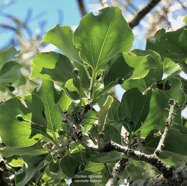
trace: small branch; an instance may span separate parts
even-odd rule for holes
[[[158,4],[161,0],[150,0],[150,1],[144,8],[140,10],[137,14],[129,23],[130,28],[132,28],[138,25],[143,18]]]
[[[112,171],[111,176],[107,182],[106,186],[114,186],[117,182],[119,179],[119,174],[123,171],[124,171],[126,164],[128,160],[127,158],[124,158],[122,159],[115,164]]]
[[[173,121],[174,111],[175,108],[177,103],[173,100],[171,100],[169,112],[168,118],[167,118],[164,131],[161,137],[158,145],[155,151],[154,152],[155,155],[158,156],[159,156],[164,146],[165,140],[169,131],[169,129]]]
[[[71,120],[70,121],[66,113],[62,111],[61,107],[58,105],[56,107],[60,114],[61,114],[62,118],[64,118],[67,122],[70,128],[73,128],[74,124]]]
[[[79,0],[77,1],[78,3],[79,9],[81,13],[82,17],[86,15],[87,14],[85,6],[83,0]]]
[[[121,152],[128,156],[129,157],[134,158],[134,159],[143,161],[152,165],[156,167],[159,171],[163,173],[164,177],[168,178],[169,177],[171,176],[173,169],[173,168],[164,164],[157,156],[153,155],[148,155],[144,153],[131,149],[127,147],[122,146],[111,141],[110,146],[111,149],[116,151]]]

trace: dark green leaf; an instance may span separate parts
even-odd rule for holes
[[[168,100],[167,98],[163,92],[157,89],[153,89],[152,92],[150,102],[149,111],[148,115],[146,119],[143,123],[140,129],[141,133],[141,136],[144,137],[153,129],[163,129],[163,128],[165,125],[166,113],[166,109],[168,105]]]
[[[106,101],[101,108],[100,112],[99,113],[98,123],[99,127],[98,128],[99,132],[102,132],[105,128],[106,118],[108,114],[108,111],[113,101],[113,97],[112,96],[108,96],[106,100]]]
[[[61,27],[58,25],[56,25],[56,26],[47,32],[43,37],[43,42],[48,42],[54,45],[61,50],[63,54],[67,56],[70,60],[81,63],[81,60],[78,54],[78,52],[74,45],[73,40],[73,32],[69,26],[65,26]]]
[[[37,142],[37,143],[31,146],[24,147],[20,148],[6,147],[0,148],[0,153],[5,157],[10,157],[14,155],[36,155],[47,154],[47,151],[43,149],[42,144],[41,146],[41,142]]]
[[[149,49],[153,50],[159,53],[163,58],[167,57],[170,58],[176,62],[180,64],[180,65],[186,73],[187,71],[187,62],[186,60],[187,56],[186,52],[187,48],[187,31],[186,27],[184,27],[175,31],[169,32],[165,32],[165,30],[160,30],[159,33],[158,31],[154,37],[148,39],[146,48]]]
[[[122,156],[122,154],[118,152],[114,151],[112,151],[108,153],[94,152],[89,153],[89,160],[93,162],[100,163],[114,163],[120,160]]]
[[[61,168],[64,174],[70,178],[72,178],[76,173],[76,171],[78,167],[79,166],[81,161],[74,158],[74,156],[68,155],[66,155],[66,156],[62,158],[61,163]]]
[[[133,88],[124,93],[123,97],[122,98],[121,103],[118,110],[118,116],[120,120],[126,129],[127,130],[130,132],[134,132],[138,129],[145,120],[147,116],[149,111],[150,97],[150,93],[143,95],[142,94],[138,89],[134,88]]]
[[[186,97],[183,90],[182,89],[182,81],[181,83],[180,79],[176,78],[171,78],[169,82],[171,87],[170,89],[166,91],[166,96],[167,94],[168,99],[172,99],[176,101],[178,101],[176,102],[180,105],[183,105],[186,99]]]
[[[51,80],[65,82],[69,79],[73,77],[73,72],[72,74],[73,68],[73,66],[69,59],[62,55],[58,53],[54,52],[49,52],[45,53],[41,53],[34,58],[33,63],[33,68],[31,76],[33,78],[38,78]]]
[[[24,79],[21,73],[20,68],[21,70],[21,65],[15,62],[8,62],[10,63],[6,63],[3,67],[0,72],[0,83],[7,84],[19,84],[24,83]],[[21,80],[22,82],[19,81]]]
[[[84,62],[91,66],[94,69],[101,69],[105,67],[109,60],[117,54],[124,51],[129,51],[132,45],[133,36],[131,31],[127,23],[123,17],[120,9],[116,7],[108,7],[100,10],[99,15],[96,16],[91,13],[82,18],[80,24],[76,30],[74,35],[74,39],[75,45],[78,49],[80,51],[80,55]]]
[[[9,47],[3,50],[0,50],[0,70],[3,64],[4,63],[9,61],[13,59],[18,52],[13,46],[9,46]]]
[[[112,64],[107,68],[109,68],[108,71],[105,71],[104,83],[105,85],[106,86],[112,83],[117,84],[117,79],[119,78],[123,78],[125,80],[129,78],[132,74],[133,72],[133,68],[129,67],[125,61],[122,55],[121,55],[113,62],[112,60]]]
[[[43,103],[44,107],[44,112],[47,122],[47,128],[53,131],[53,133],[58,130],[61,126],[62,122],[61,120],[62,120],[61,116],[56,107],[56,104],[54,98],[54,93],[55,91],[53,82],[52,82],[48,80],[43,80],[42,86],[41,87],[38,93],[39,96],[40,94],[40,97]]]
[[[12,147],[18,147],[16,148],[30,146],[37,142],[38,139],[41,138],[41,135],[36,135],[31,138],[30,136],[31,134],[31,113],[32,109],[31,102],[31,96],[29,96],[25,98],[26,99],[21,101],[17,98],[13,98],[7,101],[6,103],[0,104],[0,135],[3,141],[7,146]],[[18,115],[22,116],[23,120],[24,121],[20,121],[17,119]]]
[[[149,55],[142,56],[138,56],[133,53],[123,53],[123,56],[126,62],[130,67],[134,69],[133,73],[131,77],[132,79],[143,78],[149,73],[150,69],[154,69],[157,68],[158,65],[153,58]]]
[[[40,163],[44,158],[46,156],[42,155],[40,156],[22,156],[23,160],[26,162],[27,166],[23,167],[22,171],[18,172],[16,176],[16,186],[21,186],[26,185],[29,181],[30,180],[31,180],[34,175],[39,167]]]
[[[106,124],[104,132],[106,138],[109,139],[110,139],[119,144],[121,144],[121,135],[119,131],[117,130],[116,126],[112,126],[116,124],[109,124],[111,125],[107,124]]]

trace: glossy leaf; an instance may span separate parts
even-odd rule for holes
[[[21,65],[15,62],[8,62],[10,63],[6,63],[3,67],[0,72],[0,83],[7,84],[15,84],[24,83],[25,80],[24,79],[22,75],[20,69],[21,71]],[[20,82],[21,81],[23,82]]]
[[[74,85],[73,79],[69,79],[66,83],[65,85],[65,89],[67,93],[71,99],[78,100],[80,97],[79,96],[77,87]]]
[[[73,77],[72,70],[73,72],[73,66],[69,59],[61,54],[53,52],[49,52],[45,53],[41,53],[34,58],[33,63],[33,67],[31,77],[34,78],[38,78],[56,81],[66,82],[69,79]]]
[[[145,120],[147,116],[149,111],[150,97],[150,93],[143,95],[142,94],[138,89],[134,88],[135,89],[131,89],[125,92],[122,98],[118,111],[118,116],[120,120],[126,129],[127,130],[130,132],[135,132],[141,125]]]
[[[5,157],[10,157],[16,155],[33,155],[37,156],[38,155],[46,154],[49,153],[45,150],[43,148],[40,142],[37,142],[37,143],[31,146],[24,147],[20,148],[6,147],[8,146],[1,148],[0,149],[0,153]]]
[[[95,152],[89,153],[89,157],[90,161],[98,163],[115,163],[115,162],[120,160],[122,156],[122,154],[118,152],[114,151],[110,151],[112,152],[106,153]]]
[[[67,155],[63,157],[61,161],[61,168],[64,174],[70,178],[72,178],[76,173],[76,171],[78,167],[80,164],[80,160],[75,159],[74,156],[68,155]]]
[[[180,105],[183,105],[186,99],[184,92],[182,89],[182,81],[181,83],[180,79],[176,78],[171,78],[169,82],[170,82],[171,89],[170,87],[170,89],[166,91],[166,95],[167,95],[169,99],[174,99],[172,100],[178,101],[176,102]]]
[[[80,51],[80,55],[84,62],[91,66],[94,69],[103,69],[106,65],[110,59],[120,52],[129,51],[132,45],[133,36],[131,31],[127,23],[123,17],[119,8],[115,7],[109,7],[103,9],[99,11],[99,15],[96,16],[92,13],[89,14],[82,18],[80,24],[76,30],[74,36],[74,42],[76,47]]]
[[[115,59],[111,60],[111,63],[113,63],[109,66],[108,71],[105,71],[104,83],[106,87],[112,83],[115,85],[116,83],[117,85],[117,79],[119,78],[123,78],[123,80],[125,80],[129,78],[132,74],[134,69],[129,66],[125,61],[122,55],[121,55]]]
[[[23,160],[27,163],[27,168],[26,166],[17,173],[16,178],[16,186],[22,186],[27,184],[34,175],[37,170],[39,165],[40,165],[40,163],[44,158],[46,156],[40,155],[42,156],[22,156]]]
[[[106,137],[106,138],[110,139],[115,142],[119,144],[121,144],[121,136],[120,131],[118,131],[115,125],[115,122],[114,124],[106,125],[105,128],[104,133]]]
[[[186,52],[187,46],[187,31],[186,27],[182,28],[181,28],[175,31],[169,32],[165,32],[165,30],[160,30],[159,33],[158,31],[154,37],[148,39],[147,42],[146,48],[149,49],[153,50],[159,53],[163,58],[167,57],[170,58],[176,62],[180,64],[180,65],[186,73],[187,71],[187,64],[186,60],[187,56]]]
[[[157,67],[157,65],[152,57],[148,55],[146,56],[138,56],[133,53],[123,53],[123,56],[126,62],[130,67],[134,69],[133,73],[131,77],[131,79],[135,79],[144,78],[148,73],[150,69],[153,69]]]
[[[62,90],[60,98],[58,102],[58,104],[62,110],[62,111],[66,111],[69,107],[72,101],[67,95],[65,91],[63,90]]]
[[[38,91],[36,88],[32,93],[32,118],[31,116],[32,124],[31,123],[32,130],[31,137],[39,133],[43,135],[45,135],[47,131],[47,122],[44,112],[44,104],[43,104]]]
[[[102,107],[101,108],[100,113],[99,111],[99,116],[98,121],[99,125],[98,129],[100,133],[101,132],[105,129],[106,118],[108,114],[108,111],[113,101],[113,97],[112,96],[108,96],[106,101]]]
[[[67,56],[70,60],[81,63],[81,59],[80,58],[77,50],[74,45],[73,40],[73,33],[72,29],[68,26],[64,26],[62,27],[58,25],[56,25],[56,26],[47,32],[43,37],[42,41],[44,42],[48,42],[54,45],[61,50],[63,54]]]
[[[157,89],[153,89],[152,92],[151,96],[149,109],[149,113],[146,119],[142,124],[142,125],[140,129],[142,138],[143,137],[144,137],[153,129],[163,129],[163,128],[165,125],[166,113],[166,109],[168,105],[168,102],[167,98],[163,92]]]
[[[187,149],[185,148],[187,137],[187,130],[185,127],[177,125],[175,125],[171,128],[170,128],[169,132],[166,138],[165,144],[163,148],[163,150],[160,155],[160,158],[167,164],[173,166],[178,166],[184,163],[187,159]],[[153,153],[158,143],[159,139],[160,136],[156,136],[156,130],[155,133],[153,132],[148,136],[150,137],[145,140],[144,151],[144,152],[149,153]]]
[[[24,101],[20,101],[18,98],[13,98],[9,100],[5,103],[0,105],[0,135],[3,141],[7,146],[17,148],[30,146],[36,143],[39,138],[41,138],[41,135],[36,135],[31,138],[30,136],[32,131],[31,122],[31,113],[32,109],[31,102],[31,97],[29,96],[27,97],[26,97]],[[19,117],[21,118],[19,120],[18,116]]]
[[[47,122],[47,128],[53,131],[54,132],[59,129],[62,123],[62,119],[61,116],[56,107],[56,104],[54,99],[54,95],[55,89],[54,91],[54,86],[53,82],[52,82],[48,80],[43,80],[42,85],[40,89],[38,94],[39,94],[43,103],[44,107],[44,112]]]
[[[9,47],[5,49],[0,51],[0,70],[3,64],[4,63],[12,60],[18,52],[13,46],[9,46]]]
[[[145,82],[144,79],[129,79],[125,81],[122,85],[122,87],[126,90],[132,89],[133,88],[137,88],[140,92],[144,92],[148,87],[147,87]]]

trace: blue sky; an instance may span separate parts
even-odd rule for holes
[[[77,5],[77,0],[24,0],[0,0],[0,24],[13,24],[7,18],[2,15],[7,14],[12,15],[23,21],[25,20],[27,16],[29,11],[33,13],[32,14],[28,24],[30,28],[34,31],[38,28],[39,23],[46,22],[45,27],[45,32],[59,23],[62,25],[66,25],[73,26],[78,25],[81,18],[81,17],[78,6]],[[0,33],[0,40],[1,38],[0,48],[1,48],[3,44],[7,42],[8,38],[14,33],[10,30],[2,30],[1,28]],[[60,11],[60,15],[59,17],[59,13]]]

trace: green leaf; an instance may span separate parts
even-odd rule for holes
[[[58,103],[58,104],[62,110],[62,111],[66,111],[69,107],[71,105],[72,101],[67,95],[65,91],[62,89],[61,95],[59,100]]]
[[[169,58],[165,58],[164,61],[164,74],[168,76],[165,77],[171,76],[175,76],[174,75],[179,73],[181,70],[180,66]]]
[[[80,164],[80,161],[74,158],[74,156],[67,155],[65,156],[61,159],[61,168],[64,174],[70,178],[71,178],[76,174],[76,170]]]
[[[85,171],[95,172],[96,173],[101,172],[104,167],[104,162],[100,163],[97,163],[89,161],[88,165],[86,165]]]
[[[33,63],[33,67],[31,75],[32,78],[38,78],[56,81],[65,82],[69,79],[73,77],[72,70],[73,72],[73,66],[69,59],[64,56],[64,55],[54,52],[48,52],[46,53],[41,53],[34,58]]]
[[[154,37],[148,39],[147,42],[146,48],[149,49],[153,50],[159,53],[163,58],[167,57],[170,58],[181,66],[186,73],[187,71],[187,62],[186,60],[187,56],[186,52],[187,46],[187,31],[186,26],[175,31],[169,32],[165,32],[165,30],[160,30],[159,33],[158,31]]]
[[[25,100],[21,101],[17,98],[13,98],[7,101],[6,103],[0,104],[0,135],[2,139],[3,143],[10,147],[18,147],[16,148],[30,146],[36,143],[41,136],[42,135],[36,135],[31,138],[31,136],[30,138],[32,128],[31,127],[31,113],[32,109],[31,100],[31,96],[26,96]],[[18,119],[21,118],[23,119]]]
[[[10,63],[6,63],[3,67],[0,72],[0,83],[7,84],[16,84],[20,83],[20,80],[24,80],[20,70],[21,69],[21,65],[15,62],[8,62]]]
[[[89,155],[89,159],[91,162],[102,163],[114,163],[118,161],[122,158],[122,154],[118,152],[114,151],[112,151],[107,153],[97,152],[93,152],[89,153],[88,151]]]
[[[113,101],[113,97],[112,96],[108,96],[105,103],[104,104],[101,108],[100,112],[99,113],[98,123],[99,127],[98,126],[98,131],[101,132],[105,129],[106,118],[108,114],[108,111]]]
[[[18,171],[18,173],[16,175],[16,186],[22,186],[27,184],[32,178],[36,172],[39,167],[40,163],[44,158],[45,156],[43,155],[39,155],[41,156],[22,156],[23,160],[26,162],[27,166],[23,167],[22,171]]]
[[[65,87],[67,89],[65,89],[70,98],[75,99],[73,100],[78,100],[80,98],[77,87],[74,85],[73,79],[70,79],[66,82]]]
[[[104,85],[106,86],[112,83],[117,84],[117,79],[119,78],[123,78],[125,80],[129,78],[132,74],[134,69],[130,67],[129,66],[125,61],[122,55],[121,55],[115,59],[111,60],[111,64],[112,63],[108,68],[108,71],[105,71],[104,81]]]
[[[136,87],[125,92],[122,98],[118,111],[118,116],[124,127],[130,132],[134,132],[138,130],[141,125],[145,120],[147,116],[149,111],[150,97],[150,93],[143,95]]]
[[[3,50],[0,50],[0,70],[3,64],[4,63],[9,61],[13,59],[18,52],[13,46],[9,46],[9,47]]]
[[[140,74],[148,72],[146,76],[142,78],[133,78],[133,76],[127,80],[123,83],[122,87],[126,90],[133,88],[137,88],[142,92],[143,92],[148,89],[154,84],[159,81],[162,80],[163,74],[163,66],[161,58],[159,54],[153,51],[149,50],[144,51],[142,50],[133,50],[132,52],[135,54],[139,57],[146,57],[148,60],[148,64],[146,64],[146,61],[144,61],[145,63],[136,67],[134,67],[136,70],[137,74],[139,70],[143,72],[138,74]],[[152,68],[150,65],[150,70],[148,65],[152,64]],[[139,63],[138,61],[137,63]]]
[[[155,167],[154,167],[150,164],[148,164],[142,161],[130,160],[129,160],[127,165],[125,169],[125,174],[129,177],[130,181],[134,181],[139,179],[143,179],[144,177],[144,179],[148,178],[149,179],[156,176],[157,174],[158,176],[158,172],[157,172]]]
[[[142,79],[129,79],[125,81],[122,85],[122,87],[126,90],[127,90],[131,89],[136,88],[141,92],[143,92],[148,88],[145,83],[144,79],[140,78]]]
[[[43,80],[42,85],[40,89],[38,94],[39,94],[44,106],[44,112],[47,122],[47,128],[53,131],[54,132],[58,130],[61,126],[62,122],[61,120],[62,120],[61,116],[56,107],[56,104],[54,98],[55,91],[53,82],[52,82],[48,80]]]
[[[157,63],[155,63],[155,61],[150,55],[142,56],[138,56],[133,53],[123,53],[123,56],[127,64],[134,69],[133,73],[131,77],[131,79],[136,79],[143,78],[147,75],[151,68],[152,69],[157,68]]]
[[[180,79],[173,77],[175,78],[172,78],[169,80],[171,88],[170,89],[166,91],[166,96],[167,94],[168,99],[172,99],[176,101],[178,101],[176,102],[180,105],[183,105],[186,99],[185,93],[184,92],[182,88],[182,81],[181,83]]]
[[[43,37],[43,42],[48,42],[54,45],[61,50],[63,54],[67,56],[70,60],[81,63],[80,62],[82,61],[79,56],[78,52],[74,45],[73,40],[73,32],[69,26],[65,26],[61,27],[58,25],[56,25],[56,26],[47,32]]]
[[[45,150],[43,148],[41,144],[41,142],[37,142],[37,143],[31,146],[24,147],[20,148],[6,147],[8,146],[1,148],[0,149],[0,153],[5,157],[10,157],[14,155],[38,155],[45,154],[49,153]]]
[[[78,49],[80,51],[80,55],[84,62],[91,66],[94,69],[104,69],[109,60],[117,54],[125,51],[129,51],[132,45],[133,36],[132,32],[129,27],[128,24],[123,17],[120,9],[116,7],[108,7],[101,10],[100,11],[98,16],[96,16],[91,13],[82,18],[80,24],[76,30],[74,34],[74,41],[75,45]]]
[[[170,129],[166,138],[163,149],[160,155],[161,160],[167,164],[168,165],[175,166],[179,166],[185,162],[186,162],[187,158],[187,149],[183,147],[185,147],[187,138],[187,130],[185,127],[177,125],[173,125]],[[157,146],[159,139],[160,135],[158,136],[157,137],[156,131],[152,131],[146,138],[144,146],[144,152],[147,153],[153,153]]]
[[[182,164],[183,164],[187,158],[187,149],[183,147],[186,145],[187,135],[187,130],[186,128],[182,126],[176,126],[178,125],[171,127],[166,138],[165,145],[163,149],[163,153],[161,153],[161,157],[163,160],[164,153],[170,154],[169,158],[164,159],[170,164],[173,163],[178,162],[174,160],[182,161],[179,163]],[[183,157],[183,158],[181,157],[182,155]],[[170,163],[169,162],[170,160]]]
[[[108,112],[108,117],[109,121],[119,121],[118,114],[118,109],[120,105],[120,102],[116,99],[114,97],[114,100]]]
[[[154,90],[153,88],[150,102],[149,111],[148,115],[146,119],[143,123],[140,129],[141,133],[141,136],[144,137],[153,129],[164,129],[162,128],[166,125],[165,124],[166,115],[165,117],[166,112],[166,109],[168,105],[168,100],[164,93],[160,90],[156,89]]]
[[[31,125],[32,129],[31,137],[39,133],[44,135],[45,137],[47,126],[47,122],[46,118],[44,114],[44,106],[41,99],[39,94],[39,90],[37,89],[35,89],[32,93],[32,123]]]
[[[110,139],[115,142],[119,144],[121,144],[121,136],[120,131],[122,130],[118,131],[115,125],[115,123],[113,124],[108,124],[105,126],[104,133],[106,138],[109,139]]]

